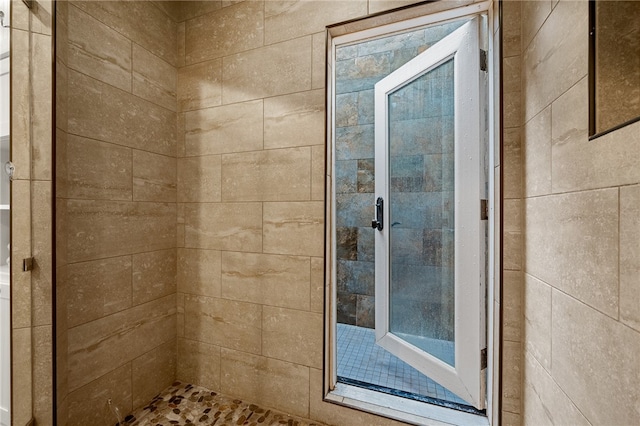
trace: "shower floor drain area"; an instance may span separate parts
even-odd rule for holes
[[[162,393],[155,397],[149,404],[129,415],[122,422],[121,426],[162,426],[185,425],[248,425],[252,426],[273,425],[312,426],[324,426],[319,423],[313,423],[236,399],[230,398],[204,388],[185,383],[176,382]]]

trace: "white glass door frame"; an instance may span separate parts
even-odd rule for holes
[[[440,7],[441,2],[420,4],[397,12],[398,18],[394,17],[395,13],[375,15],[357,21],[337,24],[327,28],[326,52],[327,92],[326,100],[327,134],[326,142],[327,148],[326,194],[325,297],[325,350],[323,376],[324,401],[416,424],[429,424],[433,421],[456,424],[481,425],[494,424],[499,417],[499,367],[500,335],[499,310],[489,309],[487,315],[488,342],[487,347],[487,405],[486,416],[473,415],[441,406],[391,396],[337,382],[337,339],[336,335],[337,313],[336,240],[336,188],[334,175],[336,152],[335,123],[336,51],[338,47],[355,44],[387,35],[460,18],[486,15],[488,26],[486,36],[489,62],[488,82],[489,126],[489,192],[489,261],[487,299],[493,301],[499,297],[500,279],[499,271],[494,265],[499,254],[499,235],[500,231],[498,203],[494,202],[499,192],[497,175],[493,171],[499,154],[500,138],[499,128],[494,126],[499,117],[499,95],[495,83],[499,78],[499,68],[493,66],[492,57],[500,53],[493,50],[500,31],[497,1],[488,0],[477,2],[471,2],[445,10]]]
[[[384,227],[375,233],[376,249],[375,259],[376,289],[375,308],[376,342],[384,348],[479,409],[485,408],[485,382],[482,378],[481,351],[486,347],[485,312],[485,232],[480,215],[480,200],[484,198],[486,183],[483,178],[484,142],[481,120],[479,25],[478,18],[474,18],[375,85],[375,198],[384,198]],[[450,365],[409,343],[390,332],[390,246],[389,139],[389,95],[452,58],[454,60],[455,114],[455,298],[455,366]]]

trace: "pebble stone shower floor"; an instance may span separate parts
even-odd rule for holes
[[[253,404],[218,394],[205,388],[185,383],[175,382],[156,397],[147,405],[127,416],[120,426],[162,426],[185,425],[238,425],[261,426],[267,425],[310,426],[325,426],[320,423],[313,423]]]

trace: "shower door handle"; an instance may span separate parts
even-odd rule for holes
[[[375,208],[376,206],[376,216],[374,220],[372,220],[372,228],[379,230],[377,231],[382,231],[383,227],[383,199],[382,197],[378,197],[376,201]]]

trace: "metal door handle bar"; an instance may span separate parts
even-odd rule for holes
[[[376,216],[374,220],[372,220],[372,228],[376,229],[380,232],[383,228],[383,199],[382,197],[378,197],[376,201],[375,208],[376,206]]]

